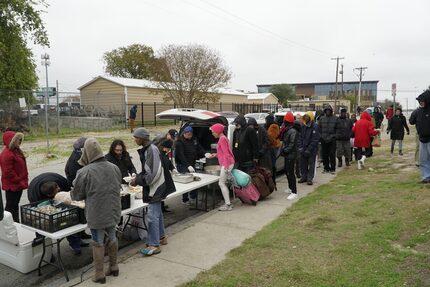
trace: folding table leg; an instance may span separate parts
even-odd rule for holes
[[[38,269],[38,276],[41,276],[42,275],[41,271],[41,267],[44,260],[44,258],[46,251],[46,242],[45,244],[46,237],[43,237],[43,249],[41,258],[39,262]]]
[[[69,281],[69,277],[68,276],[67,271],[64,267],[61,256],[61,251],[60,244],[62,240],[63,239],[58,239],[56,243],[57,247],[57,252],[59,263],[60,268],[63,270],[64,275],[66,279],[66,281]]]

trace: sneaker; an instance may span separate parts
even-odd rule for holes
[[[337,173],[334,171],[330,171],[330,174],[335,175]]]
[[[313,185],[313,181],[311,180],[309,181],[307,181],[307,185]]]
[[[231,205],[232,204],[225,204],[221,206],[221,208],[220,206],[218,210],[221,211],[231,211],[233,209]]]
[[[291,189],[288,188],[284,190],[285,193],[290,194],[292,193]]]
[[[361,160],[360,158],[360,162],[363,168],[364,166],[365,168],[365,164],[366,156],[362,156]]]
[[[357,161],[357,169],[360,170],[362,169],[362,166],[360,161]]]
[[[402,151],[399,151],[399,155],[402,156],[403,156],[403,155]]]
[[[168,237],[169,236],[165,235],[161,237],[160,240],[160,244],[163,245],[167,245],[168,243],[167,239]]]
[[[305,183],[307,180],[305,178],[301,178],[298,182],[299,183]]]
[[[324,169],[322,172],[324,174],[329,173],[329,171]]]
[[[294,200],[297,196],[297,194],[296,193],[292,193],[286,198],[289,200]]]
[[[150,256],[155,254],[159,254],[161,251],[161,249],[157,246],[148,246],[145,248],[140,250],[140,253],[144,255],[145,256]]]

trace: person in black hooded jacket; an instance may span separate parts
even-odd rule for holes
[[[352,132],[353,123],[347,116],[347,109],[341,109],[340,115],[337,119],[335,130],[336,130],[336,149],[338,161],[338,167],[342,167],[343,155],[345,158],[345,162],[346,166],[350,166],[351,151],[351,147],[350,140]]]
[[[85,137],[81,137],[74,142],[73,147],[73,151],[70,156],[66,164],[65,168],[65,172],[67,179],[72,187],[73,185],[73,181],[76,177],[77,171],[83,167],[78,163],[78,162],[81,157],[82,153],[81,149],[82,149],[87,138]]]
[[[420,162],[419,164],[422,175],[422,183],[430,183],[430,124],[430,88],[425,91],[417,97],[417,101],[419,102],[420,106],[410,119],[409,121],[411,125],[415,125],[419,136],[420,144]]]
[[[239,114],[232,123],[236,125],[236,128],[233,134],[233,152],[236,162],[235,167],[247,173],[253,166],[253,162],[258,163],[258,141],[256,131],[252,128],[247,125],[245,117]]]
[[[410,132],[405,116],[402,113],[402,109],[400,108],[396,108],[394,116],[389,120],[387,131],[387,134],[391,132],[390,139],[392,140],[391,147],[391,154],[393,154],[396,141],[400,142],[399,143],[399,155],[403,155],[402,148],[403,148],[404,130],[406,129],[408,136]]]
[[[267,132],[264,127],[260,126],[257,122],[255,118],[249,118],[248,121],[248,126],[253,127],[255,130],[257,135],[258,143],[258,157],[259,155],[258,161],[259,165],[272,171],[272,167],[270,149],[267,133]]]
[[[323,173],[329,172],[333,174],[335,173],[336,165],[336,129],[337,117],[333,114],[333,110],[330,106],[324,109],[325,114],[319,119],[318,124],[319,129],[321,136],[321,144],[323,161],[324,169]]]

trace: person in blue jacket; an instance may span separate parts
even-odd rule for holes
[[[298,149],[301,154],[301,172],[302,178],[297,182],[302,183],[307,182],[308,185],[312,185],[315,173],[315,168],[316,158],[318,151],[318,146],[320,138],[319,130],[317,125],[314,121],[314,116],[312,112],[308,112],[302,117],[303,123],[301,130],[300,137],[298,143]]]

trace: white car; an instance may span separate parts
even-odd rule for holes
[[[248,121],[249,118],[255,118],[257,122],[257,124],[262,125],[266,124],[265,123],[265,118],[270,114],[268,113],[249,113],[245,115],[245,117]]]

